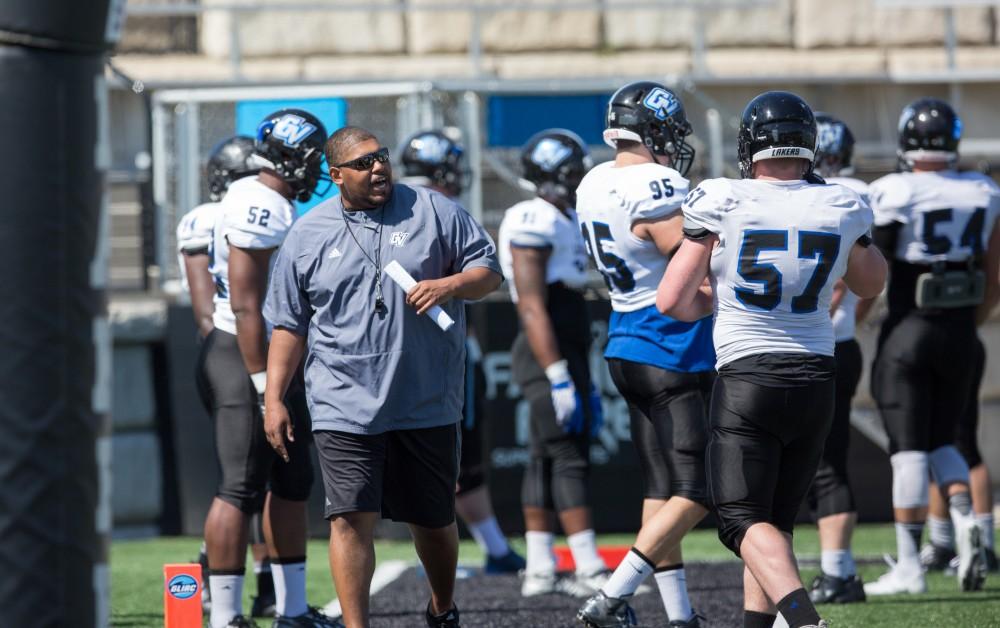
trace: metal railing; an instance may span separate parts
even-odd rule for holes
[[[275,12],[315,12],[379,14],[386,13],[410,14],[419,13],[465,13],[471,16],[467,55],[475,76],[479,77],[484,75],[482,34],[483,20],[492,15],[522,11],[551,12],[590,10],[595,11],[631,11],[681,9],[693,11],[694,17],[691,45],[693,70],[698,75],[706,69],[705,56],[707,47],[705,14],[723,9],[752,9],[772,6],[776,0],[627,0],[612,3],[607,0],[568,0],[561,2],[546,0],[510,0],[502,4],[488,5],[448,1],[414,4],[406,0],[393,4],[373,4],[365,2],[302,2],[282,4],[221,2],[205,5],[191,3],[171,4],[128,4],[127,15],[150,17],[198,16],[210,12],[224,12],[230,16],[230,50],[229,59],[233,79],[241,79],[242,51],[240,40],[240,16],[250,13]]]

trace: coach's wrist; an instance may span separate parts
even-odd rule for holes
[[[571,380],[568,368],[568,361],[564,359],[554,362],[545,368],[545,374],[550,383],[554,385],[564,383]]]
[[[266,371],[261,371],[259,372],[250,374],[250,378],[258,395],[263,395],[266,387]]]

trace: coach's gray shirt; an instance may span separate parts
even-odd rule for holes
[[[395,260],[418,281],[452,275],[474,267],[485,267],[500,274],[495,245],[487,233],[460,205],[431,189],[395,184],[390,201],[383,208],[345,213],[354,238],[346,226],[340,196],[318,205],[293,225],[275,259],[263,314],[271,324],[308,338],[305,376],[313,429],[375,434],[390,430],[435,427],[460,421],[464,394],[465,330],[464,301],[452,300],[442,306],[457,323],[444,333],[428,315],[417,315],[414,308],[405,304],[405,293],[385,274],[381,275],[385,311],[376,310],[376,273],[373,263],[378,242],[378,225],[382,223],[380,268]]]

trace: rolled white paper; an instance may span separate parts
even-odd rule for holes
[[[396,261],[394,260],[384,267],[384,272],[407,293],[417,284],[416,280]],[[434,305],[429,309],[427,313],[443,331],[447,331],[453,326],[455,321],[438,305]]]

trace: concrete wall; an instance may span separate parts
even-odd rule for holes
[[[706,44],[713,48],[772,47],[804,49],[831,47],[900,47],[942,44],[945,34],[943,9],[877,9],[874,0],[776,0],[768,7],[720,10],[704,15]],[[303,55],[405,53],[424,55],[467,51],[474,20],[469,12],[420,12],[421,5],[435,4],[436,0],[409,0],[407,12],[273,12],[245,13],[237,17],[241,52],[248,57]],[[661,49],[688,48],[695,28],[695,12],[689,9],[640,10],[615,7],[630,0],[605,0],[605,10],[521,11],[481,14],[481,44],[484,51],[500,53],[534,51]],[[996,44],[994,8],[967,7],[956,10],[957,33],[960,44],[982,46]],[[179,36],[167,29],[176,27],[161,18],[129,19],[122,50],[160,49]],[[223,12],[209,12],[201,19],[198,33],[199,51],[213,58],[228,57],[231,45],[231,17]],[[472,0],[479,6],[503,5],[503,0]],[[373,0],[373,4],[402,6],[400,0]],[[202,5],[229,4],[231,0],[203,0]],[[297,0],[267,0],[272,4],[293,3]],[[236,0],[252,5],[258,0]]]

